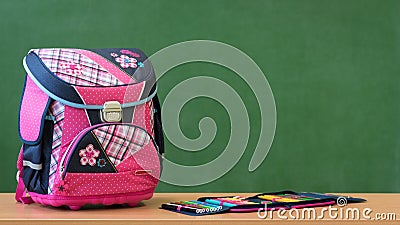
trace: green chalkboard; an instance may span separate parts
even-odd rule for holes
[[[201,39],[219,41],[238,48],[252,58],[266,75],[275,98],[277,118],[275,139],[267,157],[255,171],[249,173],[248,166],[258,140],[261,118],[256,97],[249,86],[231,70],[219,65],[203,62],[186,63],[170,70],[159,81],[159,96],[162,103],[170,91],[179,83],[196,76],[210,76],[228,83],[244,101],[250,117],[250,137],[246,150],[236,165],[222,177],[207,184],[186,187],[160,182],[157,192],[262,192],[286,189],[327,192],[400,192],[400,186],[400,25],[400,1],[317,0],[233,1],[137,1],[127,0],[109,1],[105,0],[33,1],[24,0],[16,1],[6,0],[0,2],[0,86],[0,136],[0,180],[0,192],[13,192],[15,188],[15,163],[20,145],[17,129],[17,119],[19,103],[24,77],[21,59],[30,48],[49,47],[100,48],[111,47],[137,47],[150,55],[170,45],[184,41]],[[179,122],[180,128],[187,138],[194,139],[200,136],[199,123],[204,116],[213,118],[218,129],[215,138],[209,146],[200,151],[185,151],[172,144],[174,140],[166,140],[166,158],[177,163],[190,166],[204,164],[218,157],[223,151],[229,139],[230,125],[229,114],[218,101],[205,97],[198,97],[185,104],[180,113]],[[215,174],[221,171],[208,171]]]

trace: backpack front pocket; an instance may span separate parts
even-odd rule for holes
[[[138,191],[138,189],[148,189],[155,188],[160,174],[160,162],[157,147],[151,136],[142,128],[132,124],[122,123],[108,123],[106,124],[100,124],[87,128],[79,133],[69,146],[61,161],[60,172],[61,176],[59,182],[55,186],[56,191],[55,194],[75,196],[76,195],[86,195],[90,193],[94,195],[98,195],[112,193],[125,193]]]

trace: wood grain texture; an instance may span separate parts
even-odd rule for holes
[[[15,202],[13,194],[5,193],[0,194],[0,224],[29,224],[33,225],[38,224],[42,225],[53,224],[84,224],[88,225],[119,224],[160,224],[164,225],[177,224],[263,224],[271,223],[276,224],[358,224],[371,224],[375,222],[390,224],[398,224],[399,221],[349,220],[330,220],[329,218],[324,220],[286,220],[278,219],[276,211],[273,216],[274,220],[268,219],[259,219],[256,212],[250,213],[229,213],[205,216],[200,216],[194,217],[171,212],[159,209],[160,204],[172,201],[196,199],[201,196],[213,196],[232,195],[232,193],[156,193],[152,199],[143,202],[140,206],[133,208],[118,206],[93,208],[89,208],[78,211],[74,211],[64,208],[45,207],[37,204],[25,205]],[[360,197],[368,199],[366,203],[352,204],[343,208],[351,207],[360,209],[369,208],[372,210],[371,217],[374,217],[375,213],[396,213],[397,219],[400,219],[399,201],[400,203],[400,194],[372,194],[353,193],[342,195],[347,196]],[[253,193],[241,193],[241,195],[251,196]],[[315,209],[320,212],[322,208],[320,207]]]

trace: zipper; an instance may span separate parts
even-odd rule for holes
[[[90,131],[102,126],[118,125],[122,125],[134,127],[142,130],[146,132],[146,133],[150,138],[157,152],[159,152],[159,149],[156,143],[151,135],[143,128],[139,126],[133,124],[125,123],[101,123],[103,124],[98,124],[94,126],[88,127],[79,132],[78,135],[74,137],[74,138],[69,145],[62,158],[61,159],[61,164],[59,169],[60,173],[60,180],[64,180],[66,174],[66,170],[68,165],[65,164],[67,158],[69,159],[72,155],[73,151],[69,152],[74,149],[84,135]]]
[[[60,172],[60,176],[61,180],[63,180],[65,176],[65,172],[66,168],[65,161],[70,150],[74,148],[81,138],[89,131],[98,127],[106,125],[112,125],[110,124],[104,123],[106,124],[97,124],[97,125],[86,128],[79,132],[77,136],[74,137],[64,154],[61,160]]]

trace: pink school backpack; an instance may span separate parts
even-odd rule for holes
[[[157,89],[153,67],[143,52],[137,49],[98,49],[88,50],[56,48],[52,49],[35,49],[30,51],[22,62],[27,73],[19,110],[19,134],[22,144],[17,164],[18,171],[17,176],[18,184],[16,192],[16,201],[24,203],[36,203],[55,206],[67,206],[71,209],[76,210],[87,204],[126,204],[133,206],[143,200],[151,198],[158,182],[161,171],[161,156],[164,151],[160,104],[156,94]]]

